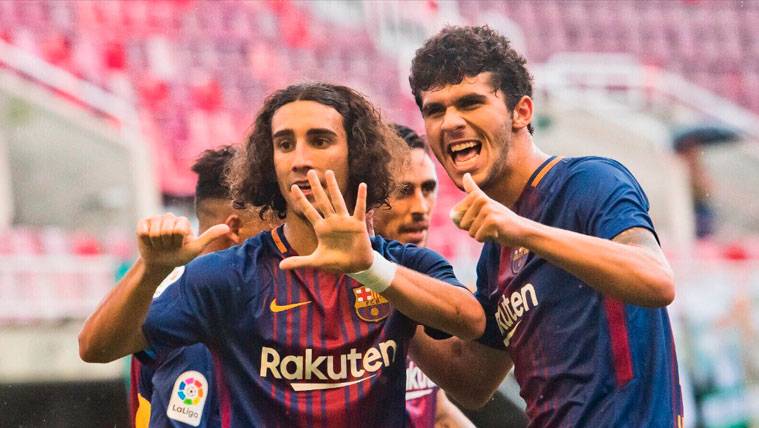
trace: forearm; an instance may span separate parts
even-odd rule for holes
[[[426,375],[449,394],[455,401],[468,408],[478,408],[484,405],[496,390],[505,376],[511,368],[512,364],[507,352],[489,348],[476,342],[467,342],[457,338],[442,340],[432,339],[419,329],[413,339],[410,348],[410,356]]]
[[[440,389],[438,393],[435,412],[435,428],[475,428],[475,426],[464,414],[461,410],[448,399],[444,390]]]
[[[142,259],[138,259],[125,276],[104,299],[96,310],[86,321],[79,335],[79,347],[80,357],[86,362],[109,362],[121,357],[144,349],[146,342],[141,329],[156,288],[172,269],[168,268],[148,269]]]
[[[630,245],[548,226],[527,220],[526,232],[519,244],[534,252],[551,263],[564,269],[600,292],[619,299],[627,303],[650,307],[667,306],[674,298],[674,284],[672,271],[663,255],[651,249],[635,245]]]
[[[481,306],[469,291],[419,273],[398,265],[392,285],[382,293],[400,312],[420,323],[446,332],[465,339],[475,339],[482,335],[485,327],[485,316]]]

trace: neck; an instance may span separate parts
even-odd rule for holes
[[[514,209],[516,203],[523,192],[525,187],[531,176],[535,171],[549,156],[532,143],[531,137],[527,137],[521,143],[514,145],[513,152],[509,154],[508,164],[503,178],[496,184],[495,189],[487,192],[489,196],[510,209]]]
[[[300,214],[288,208],[287,216],[284,225],[284,233],[288,243],[298,255],[308,255],[314,252],[317,246],[318,241],[315,233],[313,227],[307,219]]]

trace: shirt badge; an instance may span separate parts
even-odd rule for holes
[[[517,274],[525,265],[527,261],[529,254],[529,250],[524,247],[519,247],[511,250],[511,270],[513,274]]]
[[[171,398],[167,408],[166,414],[170,419],[185,423],[195,427],[199,426],[201,421],[205,402],[209,391],[208,383],[204,375],[196,371],[186,371],[177,377],[172,392]]]
[[[362,320],[368,322],[378,322],[386,318],[390,313],[391,309],[389,301],[381,295],[364,286],[360,286],[353,289],[355,299],[354,306],[357,316]]]

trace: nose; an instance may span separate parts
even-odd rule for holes
[[[412,198],[411,205],[411,212],[413,217],[415,221],[423,220],[429,213],[431,209],[431,205],[421,189],[416,189]]]
[[[466,123],[456,109],[452,108],[447,108],[441,126],[441,130],[446,133],[456,132],[461,130],[465,127]]]
[[[307,171],[313,167],[312,159],[311,155],[311,151],[308,144],[298,141],[293,151],[293,155],[292,168],[293,171]]]

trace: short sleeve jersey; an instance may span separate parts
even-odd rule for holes
[[[668,314],[666,308],[649,308],[632,305],[602,294],[567,272],[523,248],[506,248],[493,243],[485,243],[478,264],[477,297],[485,309],[488,323],[481,342],[493,347],[508,350],[514,364],[516,377],[525,400],[531,427],[577,426],[654,427],[678,427],[682,422],[682,405],[675,350]],[[605,239],[611,239],[629,228],[645,228],[655,233],[648,211],[648,201],[637,181],[625,167],[613,160],[596,157],[550,158],[535,171],[514,207],[517,214],[543,224]]]
[[[391,307],[386,299],[345,275],[309,269],[281,270],[278,262],[295,253],[285,239],[282,226],[247,240],[243,245],[201,257],[188,264],[184,275],[152,304],[143,327],[152,351],[159,355],[173,348],[199,342],[206,343],[212,355],[219,396],[219,410],[222,426],[310,427],[373,426],[403,426],[405,419],[405,366],[408,344],[417,326],[413,321]],[[455,277],[449,264],[433,251],[375,237],[371,246],[387,259],[455,286],[463,287]]]
[[[149,426],[172,427],[219,427],[218,396],[214,381],[213,364],[210,352],[205,345],[198,343],[193,345],[178,348],[165,353],[159,357],[147,352],[138,352],[132,360],[130,374],[133,392],[130,398],[133,402],[131,407],[136,409],[134,428],[146,428],[148,424],[145,415],[149,417]],[[184,267],[179,267],[157,288],[156,298],[179,279],[184,271]]]

